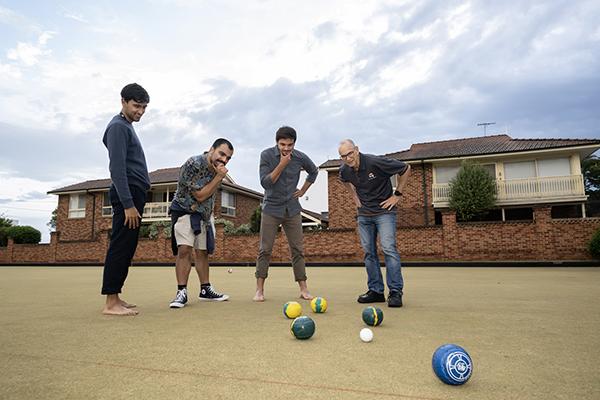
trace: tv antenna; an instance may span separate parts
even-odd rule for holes
[[[497,124],[494,122],[484,122],[482,123],[478,123],[477,126],[483,126],[484,130],[484,136],[486,136],[487,132],[487,126]]]

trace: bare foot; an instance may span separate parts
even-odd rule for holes
[[[264,294],[261,292],[259,291],[258,290],[253,298],[253,301],[258,302],[263,302],[265,301]]]
[[[128,309],[137,307],[137,305],[132,303],[128,303],[125,301],[121,299],[120,300],[120,305],[123,307],[128,308]]]
[[[102,312],[105,315],[129,316],[133,316],[138,315],[138,311],[136,310],[130,309],[123,306],[119,304],[118,304],[111,307],[105,307]]]
[[[308,300],[312,300],[313,298],[313,297],[308,291],[304,291],[300,293],[300,299]]]

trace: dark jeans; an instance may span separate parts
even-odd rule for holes
[[[111,186],[109,194],[113,211],[112,224],[112,232],[109,247],[106,256],[103,275],[103,283],[101,293],[104,295],[120,293],[126,279],[131,261],[135,253],[138,242],[139,234],[139,226],[135,229],[131,229],[124,225],[125,219],[124,207],[120,201],[115,188]],[[141,216],[143,213],[143,209],[145,205],[146,193],[144,189],[134,186],[129,186],[133,201],[136,208]]]
[[[379,236],[382,250],[384,254],[386,269],[386,278],[389,291],[403,292],[404,283],[401,271],[401,263],[400,256],[397,250],[396,241],[396,223],[397,217],[396,213],[386,213],[381,215],[369,216],[358,216],[358,226],[361,244],[365,253],[364,260],[368,278],[368,289],[380,293],[384,293],[384,283],[381,271],[380,263],[377,251],[377,237]]]

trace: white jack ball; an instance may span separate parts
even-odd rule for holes
[[[373,338],[373,332],[371,329],[367,328],[363,328],[360,332],[360,339],[364,342],[371,342]]]

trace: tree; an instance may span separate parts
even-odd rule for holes
[[[7,229],[7,236],[13,239],[15,244],[38,244],[41,240],[41,232],[34,228],[30,226],[13,226]]]
[[[582,173],[584,177],[585,190],[587,195],[591,198],[589,199],[600,200],[600,159],[596,156],[590,156],[582,161],[581,168],[582,166]]]
[[[452,210],[456,211],[460,219],[464,221],[468,221],[492,208],[495,204],[496,190],[495,180],[488,171],[481,166],[472,162],[464,161],[455,178],[450,181],[449,205]]]
[[[4,214],[0,214],[0,246],[5,247],[3,246],[7,246],[8,238],[8,234],[7,232],[10,227],[13,226],[13,222],[10,218],[6,218]]]
[[[256,233],[260,232],[261,218],[262,214],[262,210],[260,206],[258,206],[254,211],[251,216],[250,219],[250,231],[254,233]]]
[[[51,215],[51,219],[50,220],[47,224],[51,231],[55,231],[56,230],[57,220],[58,207],[56,207],[53,211]]]

